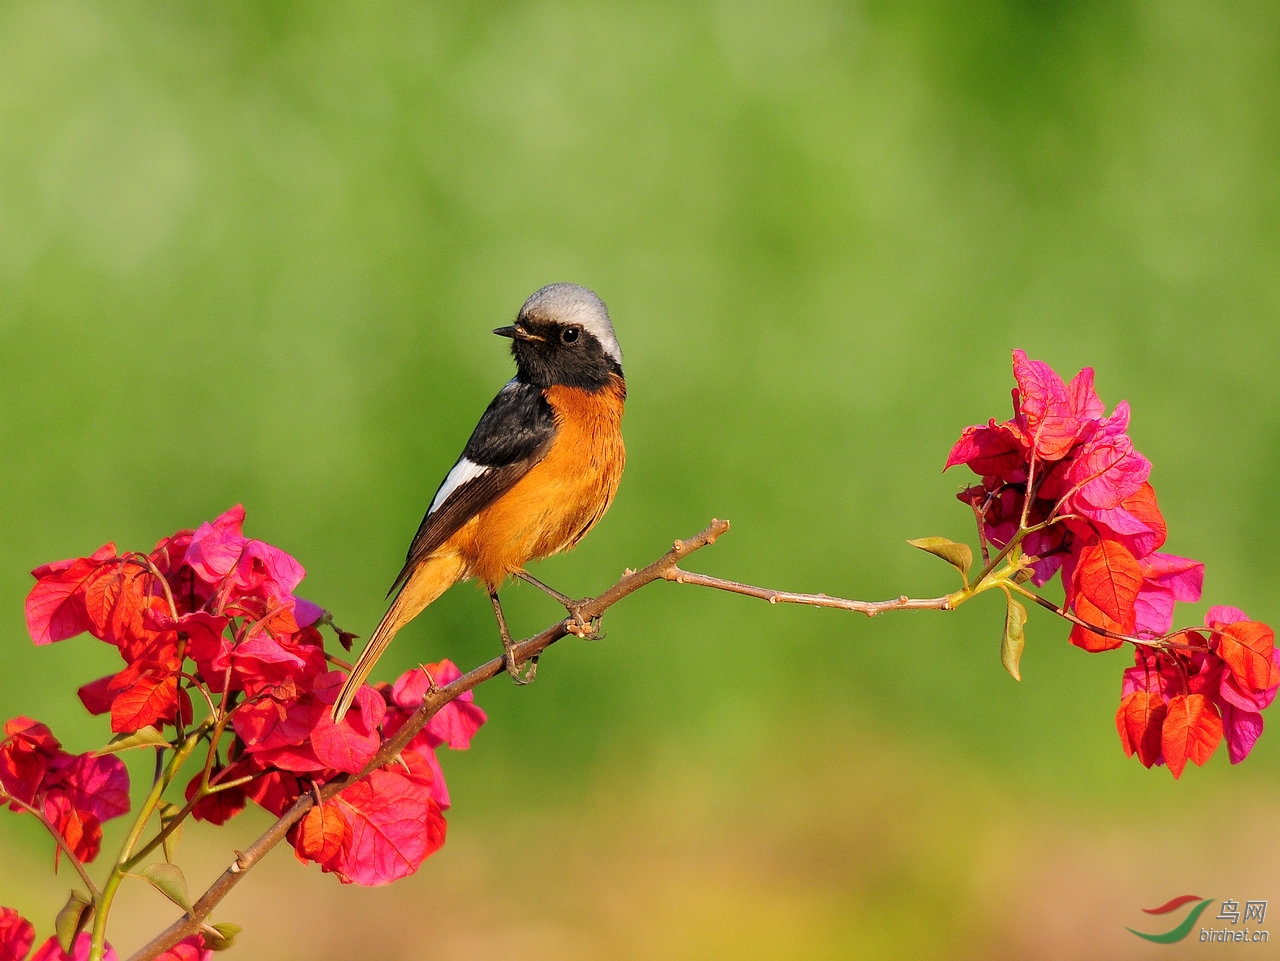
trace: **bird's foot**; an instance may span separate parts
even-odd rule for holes
[[[597,616],[585,619],[575,608],[570,608],[571,617],[566,620],[566,630],[575,636],[587,640],[599,640],[607,636],[600,631],[601,617]]]
[[[522,668],[515,655],[515,644],[507,637],[503,637],[504,651],[504,663],[506,671],[512,677],[514,684],[522,686],[531,682],[536,675],[538,656],[536,655],[529,659],[527,671],[522,672]]]

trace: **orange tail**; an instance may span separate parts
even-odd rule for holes
[[[455,553],[431,555],[414,571],[395,598],[358,659],[342,688],[333,710],[334,721],[340,721],[351,706],[360,687],[399,630],[464,576],[465,562]]]

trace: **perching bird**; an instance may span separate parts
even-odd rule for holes
[[[492,332],[511,339],[517,372],[486,409],[459,458],[438,489],[409,548],[406,563],[390,589],[396,596],[353,668],[334,705],[334,718],[342,719],[374,665],[398,631],[455,583],[477,577],[488,589],[507,657],[507,670],[520,679],[497,590],[510,575],[529,581],[566,603],[566,599],[527,574],[524,564],[573,548],[608,509],[619,484],[625,457],[620,426],[626,392],[621,353],[605,304],[590,289],[561,282],[541,288],[526,301],[513,324]]]

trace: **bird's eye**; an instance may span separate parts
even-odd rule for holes
[[[561,341],[565,344],[573,344],[577,342],[581,332],[580,327],[565,327],[561,332]]]

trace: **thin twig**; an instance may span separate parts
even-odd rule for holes
[[[1145,647],[1163,650],[1185,650],[1190,651],[1201,650],[1201,646],[1177,642],[1174,638],[1186,633],[1188,629],[1182,628],[1160,636],[1140,637],[1114,631],[1090,622],[1048,599],[1019,585],[1013,584],[1010,588],[1071,623],[1101,636],[1124,643],[1132,644],[1136,647]]]
[[[50,834],[57,845],[66,856],[86,886],[91,897],[96,899],[100,894],[100,890],[88,872],[85,866],[61,832],[42,811],[0,789],[0,803],[6,803],[33,815]]]
[[[1103,627],[1091,623],[1042,596],[1019,585],[1011,585],[1011,588],[1039,605],[1065,619],[1071,623],[1104,637],[1121,642],[1125,642],[1139,644],[1144,642],[1138,640],[1131,636],[1115,632]]]
[[[762,599],[771,604],[785,603],[836,609],[873,616],[890,611],[901,610],[951,610],[950,596],[924,599],[911,598],[904,595],[897,598],[880,601],[861,601],[835,597],[822,593],[801,593],[773,590],[684,570],[674,566],[664,575],[665,579],[678,583],[710,588]]]

